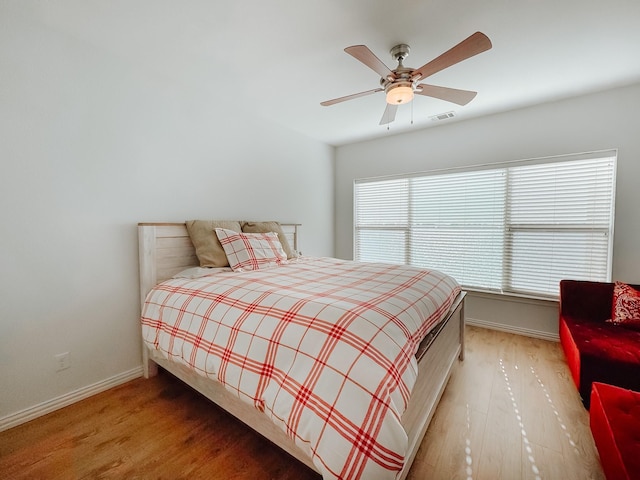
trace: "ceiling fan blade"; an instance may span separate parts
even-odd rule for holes
[[[381,119],[379,125],[384,125],[392,123],[395,119],[396,114],[398,105],[394,104],[388,104],[387,102],[385,110]]]
[[[345,52],[349,54],[376,72],[383,78],[393,76],[393,72],[365,45],[357,45],[344,48]]]
[[[379,92],[385,90],[381,88],[377,88],[370,90],[366,91],[330,100],[321,102],[321,106],[329,106],[338,103],[368,95]]]
[[[487,36],[480,32],[477,32],[472,35],[438,57],[419,68],[414,71],[413,76],[414,79],[423,79],[432,75],[444,69],[469,58],[490,49],[492,46],[491,42]]]
[[[416,88],[415,93],[417,94],[436,98],[461,105],[465,105],[475,98],[478,92],[450,88],[425,84],[419,84]]]

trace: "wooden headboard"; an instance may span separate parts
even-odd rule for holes
[[[156,284],[170,278],[177,273],[187,268],[199,265],[195,250],[188,233],[185,223],[138,223],[139,263],[140,285],[141,304],[143,304],[147,294]],[[301,224],[280,224],[288,240],[294,251],[298,251],[298,228]]]

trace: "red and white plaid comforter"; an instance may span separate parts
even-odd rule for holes
[[[358,263],[328,258],[300,258],[287,264],[262,270],[241,273],[227,272],[196,279],[172,279],[156,286],[148,295],[142,315],[142,332],[145,343],[172,360],[186,364],[202,375],[218,380],[241,399],[254,405],[293,438],[298,446],[308,453],[325,479],[393,479],[402,468],[408,441],[400,421],[417,375],[416,350],[422,338],[449,310],[460,289],[455,280],[439,272],[394,265]]]

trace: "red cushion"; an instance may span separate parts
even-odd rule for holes
[[[591,392],[591,385],[594,381],[611,384],[635,390],[640,391],[640,331],[623,328],[608,322],[578,320],[568,316],[561,316],[560,321],[560,340],[568,362],[571,373],[585,405],[588,409]]]
[[[591,429],[605,475],[608,480],[631,480],[640,478],[640,393],[606,384],[594,382],[591,394],[590,425]]]
[[[577,388],[580,390],[580,353],[567,324],[564,317],[560,317],[559,326],[559,332],[560,342],[564,352],[572,377]]]

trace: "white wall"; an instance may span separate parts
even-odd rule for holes
[[[341,258],[353,258],[353,181],[357,178],[430,170],[614,148],[619,148],[616,193],[616,211],[613,264],[613,279],[636,283],[640,282],[640,216],[637,209],[640,204],[640,136],[638,132],[638,112],[640,105],[640,84],[556,102],[456,123],[442,124],[437,127],[340,147],[336,150],[336,255]],[[471,321],[495,324],[500,328],[552,338],[557,334],[557,305],[550,302],[497,301],[485,295],[473,295],[467,303],[466,314]]]
[[[307,255],[333,255],[333,148],[253,117],[251,112],[206,94],[196,87],[162,75],[44,24],[17,2],[0,6],[0,272],[0,424],[25,409],[29,411],[109,379],[138,372],[141,363],[136,222],[179,221],[194,218],[276,220],[302,223],[301,246]],[[70,352],[71,368],[55,373],[54,354]]]

